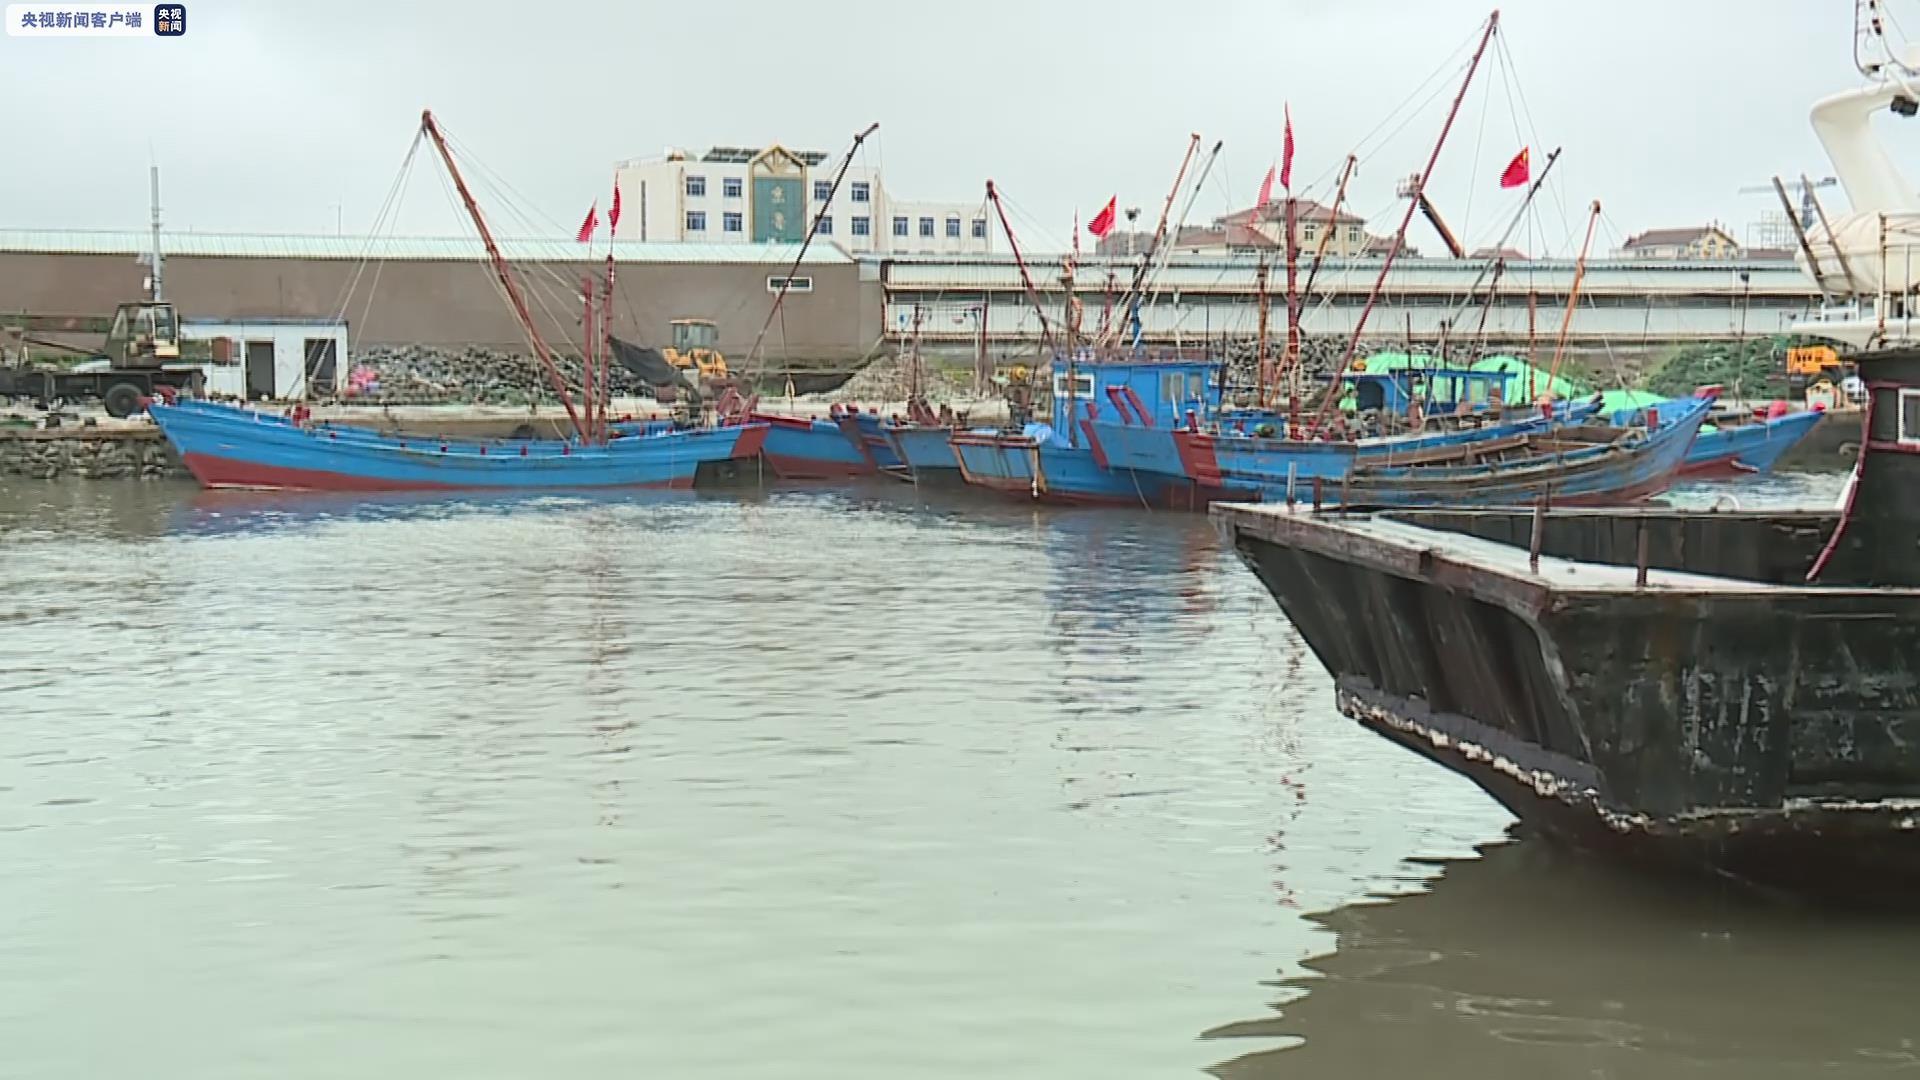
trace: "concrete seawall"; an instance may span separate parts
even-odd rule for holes
[[[85,479],[185,479],[191,476],[157,428],[145,427],[28,429],[14,430],[0,428],[0,476],[48,480],[70,477]]]

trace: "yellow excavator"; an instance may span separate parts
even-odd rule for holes
[[[719,381],[728,378],[728,369],[724,356],[716,349],[717,331],[715,323],[711,320],[683,318],[670,321],[672,344],[662,352],[665,360],[675,368],[694,371],[701,380]]]

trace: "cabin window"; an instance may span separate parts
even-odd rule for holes
[[[1073,395],[1080,400],[1091,400],[1095,392],[1095,380],[1091,374],[1076,374],[1073,381]],[[1057,398],[1063,400],[1068,396],[1068,382],[1065,373],[1056,372],[1054,376],[1053,394]]]
[[[1161,395],[1164,403],[1170,406],[1176,406],[1183,398],[1183,377],[1178,373],[1167,373],[1162,376]]]
[[[1187,389],[1189,398],[1197,401],[1203,399],[1205,394],[1204,377],[1201,373],[1195,372],[1187,375]]]
[[[1900,420],[1897,440],[1904,446],[1920,447],[1920,389],[1901,389],[1900,394]]]

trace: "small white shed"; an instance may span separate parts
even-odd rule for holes
[[[181,326],[182,341],[213,342],[213,360],[204,364],[208,393],[250,400],[302,400],[311,396],[329,394],[344,376],[348,349],[348,327],[345,321],[265,318],[237,320],[185,319]]]

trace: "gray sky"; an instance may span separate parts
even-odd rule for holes
[[[475,159],[514,187],[520,212],[569,231],[597,197],[604,211],[613,160],[682,145],[783,143],[838,152],[868,120],[882,125],[868,152],[895,198],[971,199],[991,175],[1017,206],[1016,229],[1037,248],[1064,244],[1075,210],[1088,217],[1112,194],[1155,215],[1191,131],[1226,146],[1191,221],[1249,202],[1281,143],[1283,100],[1294,112],[1297,188],[1329,179],[1344,155],[1408,100],[1448,56],[1467,45],[1492,4],[1457,0],[1104,0],[1095,4],[997,0],[945,5],[849,0],[670,4],[639,0],[530,4],[428,0],[191,0],[184,39],[0,39],[0,88],[12,104],[0,226],[116,228],[144,224],[149,154],[161,165],[168,225],[205,231],[334,232],[337,205],[347,234],[369,229],[426,105]],[[1538,220],[1552,251],[1569,254],[1592,198],[1607,210],[1595,249],[1612,249],[1629,231],[1721,219],[1739,227],[1775,202],[1736,191],[1775,174],[1831,172],[1805,118],[1814,98],[1855,84],[1848,0],[1512,0],[1501,9],[1506,52],[1489,54],[1431,184],[1438,205],[1472,244],[1492,241],[1519,198],[1495,180],[1524,138],[1539,164],[1554,144],[1566,149]],[[1383,234],[1398,224],[1394,180],[1423,164],[1465,55],[1462,51],[1441,92],[1390,140],[1373,139],[1350,201]],[[432,159],[415,166],[396,231],[463,236]],[[1911,174],[1920,134],[1889,118],[1886,131]],[[526,234],[499,200],[482,200],[503,234]],[[1440,245],[1418,220],[1409,241],[1431,253]],[[1920,33],[1920,1],[1893,1]]]

